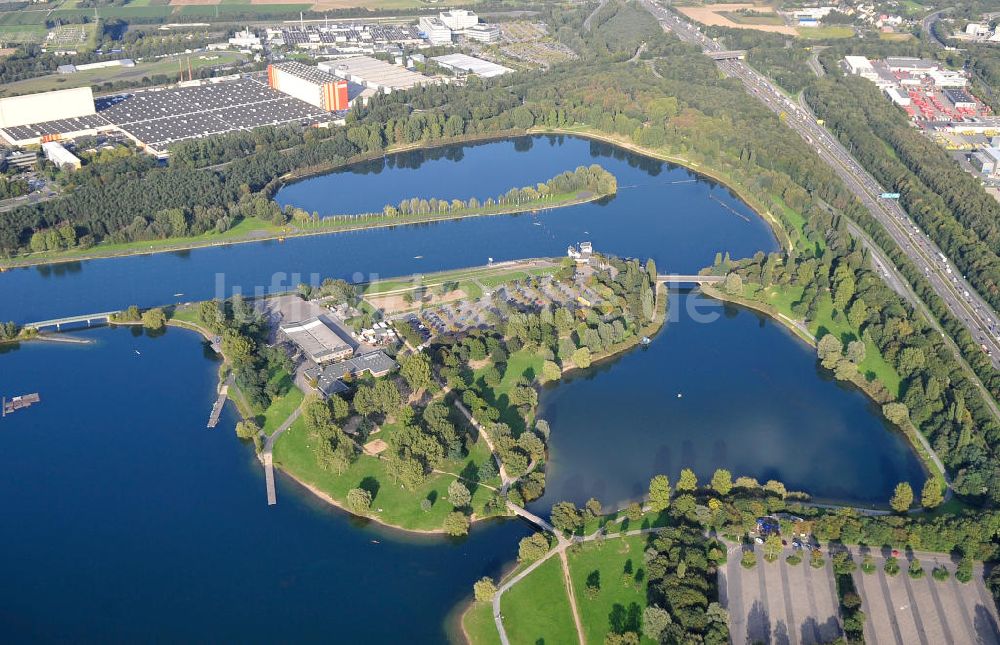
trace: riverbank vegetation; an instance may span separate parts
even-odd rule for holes
[[[537,185],[511,189],[495,198],[459,200],[429,199],[416,197],[404,200],[399,205],[386,205],[381,212],[322,216],[293,206],[280,207],[265,194],[242,193],[236,202],[227,203],[215,209],[195,208],[172,208],[157,212],[150,218],[137,217],[123,228],[95,235],[88,225],[82,227],[66,222],[50,228],[39,228],[32,233],[26,247],[16,252],[12,264],[40,263],[77,258],[107,257],[302,236],[396,225],[564,207],[604,198],[616,194],[617,182],[613,175],[597,164],[565,172]]]

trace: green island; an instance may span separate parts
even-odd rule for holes
[[[282,209],[265,191],[254,195],[246,195],[229,209],[228,214],[213,222],[196,213],[190,215],[183,209],[167,209],[154,214],[151,230],[140,240],[119,242],[112,240],[96,242],[90,234],[79,237],[74,227],[66,224],[50,228],[42,228],[32,233],[27,252],[0,261],[0,270],[60,262],[166,252],[224,245],[337,233],[401,225],[562,208],[613,196],[618,190],[614,175],[598,165],[569,170],[536,185],[510,189],[504,194],[480,200],[474,197],[467,199],[410,198],[385,206],[382,212],[322,216],[291,206]],[[356,158],[329,168],[323,167],[324,172],[355,163]],[[319,172],[315,170],[298,178]]]

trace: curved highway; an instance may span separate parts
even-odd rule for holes
[[[786,124],[798,133],[834,170],[871,213],[885,228],[896,243],[918,268],[922,269],[935,292],[940,296],[953,315],[967,328],[974,339],[986,349],[994,368],[1000,368],[1000,323],[996,314],[957,271],[940,250],[913,222],[897,201],[879,198],[886,191],[815,118],[808,109],[793,102],[765,77],[740,60],[717,60],[718,67],[727,75],[741,79],[749,93],[784,118]],[[706,36],[697,28],[652,0],[642,0],[645,6],[658,20],[664,28],[678,36],[681,40],[701,46],[707,54],[724,51],[723,47]]]

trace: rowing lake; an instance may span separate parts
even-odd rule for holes
[[[105,328],[79,332],[94,345],[26,344],[0,353],[0,393],[41,392],[42,403],[1,420],[6,458],[0,481],[6,494],[0,529],[4,537],[5,583],[0,591],[0,628],[9,640],[107,642],[155,640],[394,642],[402,632],[415,644],[443,641],[449,610],[470,594],[472,582],[515,558],[517,540],[530,531],[520,520],[478,525],[468,539],[414,538],[360,523],[317,501],[279,474],[277,507],[265,506],[263,475],[251,452],[232,432],[236,419],[229,406],[213,432],[204,428],[213,400],[218,363],[196,335],[173,328],[155,338],[138,330]],[[620,193],[610,200],[530,215],[500,216],[263,243],[8,271],[0,279],[5,298],[0,320],[28,321],[91,312],[288,288],[313,276],[355,279],[441,270],[530,256],[561,255],[569,244],[591,239],[600,251],[654,259],[662,272],[690,272],[710,263],[718,250],[740,257],[777,248],[771,231],[726,189],[686,171],[608,146],[570,137],[529,137],[394,156],[287,186],[276,199],[325,214],[372,211],[410,197],[487,198],[585,164],[600,163],[618,177]],[[816,369],[812,350],[770,321],[746,311],[713,304],[695,293],[672,294],[672,320],[651,346],[576,376],[542,395],[542,414],[552,422],[552,458],[545,502],[597,496],[610,505],[643,491],[650,475],[692,466],[705,478],[719,465],[760,479],[776,478],[817,495],[860,503],[886,500],[897,481],[922,482],[919,465],[901,437],[886,429],[861,394],[832,382]],[[712,321],[690,314],[694,305]]]

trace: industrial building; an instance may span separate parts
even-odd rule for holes
[[[323,71],[340,78],[348,80],[359,85],[386,93],[397,90],[408,90],[421,85],[437,83],[438,80],[409,70],[403,67],[365,56],[359,56],[338,60],[319,63],[318,68]]]
[[[306,125],[329,122],[331,116],[324,110],[270,88],[260,78],[230,78],[225,80],[184,87],[144,91],[104,98],[98,101],[98,115],[123,132],[139,145],[152,154],[162,156],[169,145],[181,141],[265,126],[295,123]]]
[[[975,109],[977,106],[977,102],[967,91],[960,89],[945,89],[942,93],[954,106],[958,110],[970,109]]]
[[[62,169],[71,169],[75,170],[81,168],[81,161],[78,157],[68,150],[60,143],[56,141],[50,141],[42,144],[42,150],[45,157],[54,164]]]
[[[481,59],[459,53],[435,57],[431,57],[433,61],[445,68],[454,71],[464,73],[470,73],[484,78],[488,78],[502,75],[514,71],[509,68]]]
[[[454,31],[459,31],[467,29],[479,23],[479,19],[476,13],[468,10],[460,9],[453,9],[439,13],[439,20],[450,29]]]
[[[501,32],[499,25],[480,23],[463,30],[462,34],[469,39],[485,43],[493,43],[500,40]]]
[[[1000,172],[1000,149],[988,147],[975,152],[970,158],[971,165],[980,173],[989,177],[996,177]]]
[[[424,16],[419,19],[418,24],[418,28],[430,44],[435,45],[451,44],[452,40],[452,29],[447,26],[440,18],[432,16]]]
[[[342,111],[349,109],[348,82],[320,69],[295,62],[268,65],[267,75],[269,87],[329,112]]]
[[[318,365],[344,360],[353,355],[353,348],[335,332],[331,326],[319,317],[313,317],[303,321],[284,324],[280,325],[280,330],[305,353],[308,358]]]
[[[35,123],[89,116],[95,114],[93,94],[89,86],[0,99],[0,128],[16,127]]]

